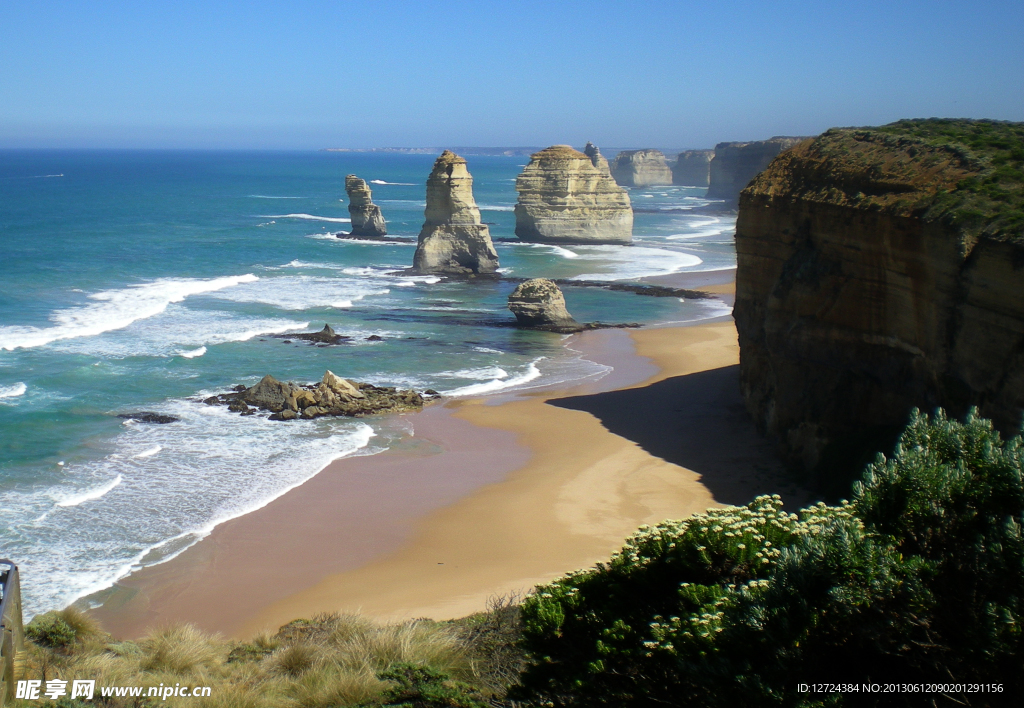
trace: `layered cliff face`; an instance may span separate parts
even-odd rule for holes
[[[672,184],[684,186],[709,187],[710,163],[714,155],[714,150],[689,150],[678,153],[676,162],[672,165]]]
[[[618,153],[611,167],[611,173],[616,182],[622,186],[639,188],[658,185],[669,185],[673,183],[672,171],[667,164],[664,154],[658,150],[646,149],[647,150],[623,151]]]
[[[515,233],[521,240],[535,242],[587,244],[592,243],[631,243],[633,215],[627,192],[615,183],[608,171],[595,166],[589,156],[561,144],[535,153],[516,181],[518,201],[515,207],[516,225]]]
[[[764,141],[719,143],[716,147],[709,168],[709,183],[708,198],[725,200],[729,205],[735,205],[741,192],[756,175],[766,168],[773,159],[783,151],[807,139],[800,137],[775,137]]]
[[[378,206],[372,203],[371,191],[365,181],[355,175],[346,175],[345,186],[349,201],[348,208],[351,220],[351,236],[366,236],[370,237],[387,235],[386,224]]]
[[[863,452],[906,423],[910,409],[942,407],[959,416],[974,404],[1006,431],[1019,429],[1024,409],[1024,124],[933,120],[902,122],[877,129],[832,130],[781,155],[741,194],[736,236],[738,267],[735,315],[741,351],[741,386],[749,409],[761,429],[776,438],[787,459],[821,474],[841,456]]]
[[[481,216],[472,193],[472,177],[467,168],[465,159],[445,149],[435,163],[427,181],[425,222],[419,235],[413,265],[420,272],[462,274],[494,273],[497,269],[498,259],[487,226],[481,223]]]

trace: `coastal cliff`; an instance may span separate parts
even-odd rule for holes
[[[427,180],[425,222],[420,232],[413,263],[414,268],[422,272],[458,274],[482,274],[495,272],[498,267],[498,257],[490,237],[488,226],[481,223],[481,216],[473,195],[472,178],[465,159],[446,149],[437,159]]]
[[[903,121],[877,129],[833,129],[780,155],[741,194],[736,235],[738,268],[735,316],[741,351],[741,387],[748,407],[760,429],[776,439],[784,456],[804,469],[821,471],[841,457],[882,450],[915,406],[929,411],[938,405],[959,416],[975,405],[1005,431],[1020,429],[1024,399],[1024,124],[983,121]]]
[[[773,159],[783,151],[807,139],[800,137],[774,137],[768,140],[748,142],[727,142],[716,145],[709,169],[709,189],[706,198],[725,200],[728,205],[735,206],[741,192],[756,175],[766,168]]]
[[[351,236],[365,236],[370,237],[387,235],[386,224],[379,207],[372,203],[371,191],[366,182],[355,175],[346,175],[345,186],[349,201],[348,208],[351,220]]]
[[[669,185],[673,183],[672,172],[667,163],[664,155],[661,151],[652,149],[624,151],[618,153],[611,167],[611,173],[617,184],[628,187],[640,188],[648,186],[663,185]]]
[[[708,187],[710,178],[710,163],[714,155],[714,150],[688,150],[679,153],[676,161],[672,167],[672,184],[685,186]]]
[[[633,214],[627,192],[615,183],[608,171],[594,165],[601,164],[597,150],[594,161],[587,155],[565,145],[558,145],[536,152],[516,180],[518,199],[515,209],[517,237],[523,241],[557,243],[631,243]]]
[[[583,152],[589,158],[594,167],[601,171],[610,175],[610,166],[608,160],[601,153],[599,147],[588,141]]]

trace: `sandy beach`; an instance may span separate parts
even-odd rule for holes
[[[168,563],[143,569],[120,581],[95,614],[109,631],[120,637],[134,637],[167,622],[183,621],[239,638],[323,611],[360,612],[380,619],[452,618],[480,610],[493,595],[525,592],[536,584],[607,558],[639,525],[686,516],[716,505],[744,503],[760,492],[793,492],[766,442],[757,435],[738,394],[738,348],[731,318],[683,327],[592,331],[573,336],[565,343],[588,359],[614,368],[600,380],[495,397],[451,400],[405,417],[415,432],[405,443],[378,455],[338,460],[314,478],[257,511],[219,526],[209,536]],[[729,283],[701,283],[728,293]]]

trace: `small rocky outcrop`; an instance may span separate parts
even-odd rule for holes
[[[520,326],[554,329],[561,331],[567,329],[574,331],[583,328],[571,316],[566,308],[564,296],[561,290],[551,279],[537,278],[520,283],[508,298],[508,309],[512,311]]]
[[[611,174],[609,162],[601,153],[598,147],[592,143],[588,141],[583,152],[588,157],[595,168],[605,173]]]
[[[355,175],[346,175],[345,187],[349,200],[348,208],[351,220],[351,229],[350,236],[358,236],[369,237],[382,236],[386,234],[386,224],[379,207],[372,203],[371,191],[366,182]]]
[[[578,244],[629,244],[632,239],[633,212],[626,191],[615,183],[607,169],[602,165],[607,163],[596,148],[588,155],[565,145],[556,145],[535,153],[516,181],[518,201],[515,207],[516,225],[515,233],[520,240],[532,242]]]
[[[467,168],[466,160],[446,149],[435,162],[427,182],[425,220],[419,236],[412,267],[421,272],[462,275],[494,273],[498,267],[498,257],[491,240],[488,226],[481,223],[481,216],[472,193],[472,177]]]
[[[336,334],[329,324],[325,323],[324,328],[320,331],[308,333],[298,333],[276,334],[270,336],[274,338],[283,339],[287,341],[296,340],[307,341],[316,344],[323,344],[334,345],[341,344],[351,339],[349,336]]]
[[[282,382],[269,375],[252,387],[238,386],[234,392],[211,397],[203,401],[210,405],[227,405],[229,410],[250,416],[259,411],[269,411],[271,420],[311,419],[324,416],[362,417],[368,415],[416,410],[423,407],[424,396],[412,390],[399,390],[393,387],[379,387],[366,383],[353,382],[340,377],[328,370],[318,384],[303,386]],[[429,391],[428,396],[438,394]]]
[[[611,167],[611,173],[617,184],[628,187],[639,188],[658,185],[671,185],[673,181],[672,173],[662,152],[654,149],[624,151],[618,153]]]
[[[735,207],[741,191],[763,170],[782,152],[807,139],[803,137],[774,137],[768,140],[748,142],[727,142],[716,145],[713,158],[710,163],[708,198],[723,200],[729,205]]]
[[[708,187],[710,179],[710,163],[714,155],[714,150],[687,150],[679,153],[675,162],[672,167],[672,184],[683,186]]]
[[[1024,205],[1024,183],[999,164],[1020,164],[1024,149],[1024,123],[934,120],[903,121],[879,128],[835,129],[782,153],[741,193],[736,231],[737,287],[734,315],[739,336],[741,389],[759,429],[773,437],[785,457],[795,465],[816,471],[824,484],[846,460],[862,471],[864,462],[893,442],[915,406],[929,413],[938,406],[959,417],[974,405],[1004,433],[1019,432],[1024,408],[1024,227],[1019,215]]]

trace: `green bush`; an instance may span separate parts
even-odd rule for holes
[[[425,666],[410,664],[399,664],[380,674],[379,678],[396,684],[384,694],[385,708],[488,708],[489,704],[484,701],[483,695],[468,685],[451,679],[447,674]]]
[[[56,649],[68,647],[74,644],[77,639],[75,629],[56,612],[49,612],[36,616],[25,628],[25,634],[32,641],[40,645]]]
[[[1004,444],[989,422],[970,415],[962,425],[939,412],[934,419],[915,413],[891,460],[881,459],[869,467],[852,503],[831,507],[821,504],[787,515],[777,497],[759,497],[746,507],[714,510],[690,519],[641,529],[611,561],[538,588],[522,607],[524,643],[529,662],[513,697],[555,706],[740,705],[921,705],[923,697],[861,694],[828,697],[795,691],[799,682],[992,682],[1004,684],[1001,696],[976,696],[971,705],[997,705],[1024,689],[1024,639],[1020,622],[1024,612],[1024,467],[1019,436]]]

